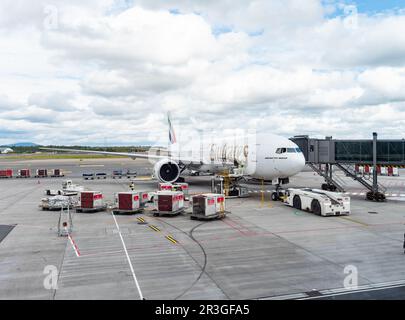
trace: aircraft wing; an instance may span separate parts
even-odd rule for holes
[[[136,158],[140,158],[154,160],[158,161],[159,160],[168,158],[179,163],[182,163],[186,165],[197,164],[223,165],[228,166],[232,166],[235,164],[232,162],[222,162],[216,161],[212,162],[202,161],[200,159],[196,159],[185,157],[161,155],[155,155],[147,153],[125,153],[119,152],[99,151],[78,149],[74,149],[54,148],[41,147],[40,149],[42,150],[72,152],[92,154],[112,155],[119,156],[123,156],[135,159]]]
[[[71,152],[84,153],[93,154],[112,155],[119,156],[123,156],[133,158],[145,158],[150,159],[157,160],[165,158],[164,156],[159,156],[151,155],[147,153],[126,153],[118,152],[98,151],[91,150],[73,149],[52,148],[41,147],[40,149],[42,150]]]

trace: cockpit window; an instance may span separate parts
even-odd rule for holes
[[[295,149],[297,151],[295,152],[302,153],[301,149],[299,147]]]
[[[296,152],[295,148],[287,148],[287,152],[290,153],[296,153]]]

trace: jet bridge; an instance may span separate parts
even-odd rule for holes
[[[326,183],[322,185],[322,189],[327,190],[344,192],[344,182],[342,178],[333,173],[333,166],[335,166],[345,173],[345,175],[357,181],[369,190],[366,198],[370,200],[381,201],[385,200],[385,194],[386,188],[378,182],[377,165],[390,166],[405,166],[405,140],[377,140],[377,133],[373,133],[373,139],[349,140],[336,140],[331,137],[327,137],[324,139],[315,139],[305,135],[301,136],[295,136],[289,139],[299,146],[305,157],[307,165],[324,178]],[[355,165],[372,165],[373,169],[373,175],[368,180],[366,177],[358,175],[355,170]]]

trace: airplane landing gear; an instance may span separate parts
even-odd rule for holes
[[[368,200],[379,202],[382,202],[386,200],[385,194],[380,192],[375,192],[371,191],[366,194],[367,201]]]
[[[279,186],[281,185],[276,185],[276,190],[271,193],[271,200],[274,201],[278,201],[282,200],[282,199],[285,195],[285,191]]]
[[[337,189],[335,185],[324,183],[324,185],[323,183],[321,187],[322,189],[322,190],[335,192]]]
[[[180,177],[174,182],[179,183],[184,183],[185,182],[185,178],[184,177]]]

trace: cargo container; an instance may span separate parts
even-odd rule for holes
[[[158,186],[158,190],[161,191],[172,191],[173,185],[174,184],[168,183],[159,183]]]
[[[30,178],[31,176],[31,171],[28,169],[22,169],[18,170],[18,173],[17,178]]]
[[[48,173],[47,169],[37,169],[36,172],[36,176],[34,177],[39,178],[43,178],[48,177]]]
[[[75,210],[78,212],[91,212],[102,211],[106,209],[106,204],[105,206],[103,195],[101,192],[97,191],[82,191],[80,194],[79,206],[80,207]]]
[[[64,177],[64,175],[61,169],[53,169],[52,172],[51,177]]]
[[[173,215],[181,213],[184,209],[184,196],[182,192],[174,191],[158,191],[155,196],[155,203],[157,207],[157,211],[153,214],[156,216],[161,215]]]
[[[121,213],[136,213],[141,212],[143,211],[143,207],[141,204],[141,194],[138,192],[120,192],[115,194],[115,208],[113,211],[114,214]]]
[[[3,169],[5,170],[0,170],[0,178],[12,178],[13,176],[13,170],[11,169]]]
[[[189,187],[188,183],[174,183],[172,189],[172,191],[179,191],[183,192],[184,196],[184,199],[187,200],[189,199]]]
[[[191,219],[212,219],[223,218],[226,216],[225,203],[225,196],[222,194],[200,194],[202,195],[192,196],[192,210]]]
[[[145,191],[141,191],[140,193],[139,191],[140,197],[140,202],[141,206],[145,206],[146,203],[149,202],[149,192]]]

